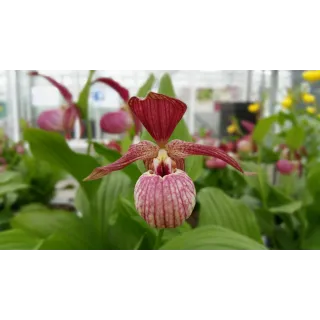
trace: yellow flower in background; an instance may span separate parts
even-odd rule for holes
[[[4,109],[4,107],[0,105],[0,111],[1,113]]]
[[[230,134],[232,134],[236,132],[237,130],[237,126],[234,124],[232,124],[227,127],[227,132]]]
[[[311,70],[309,71],[305,71],[302,76],[305,81],[312,82],[320,81],[320,70]]]
[[[248,107],[248,111],[251,113],[257,113],[260,109],[260,104],[258,103],[253,103],[255,104],[250,104]]]
[[[311,94],[307,93],[304,93],[302,96],[302,100],[306,103],[314,103],[316,100],[315,96]]]
[[[282,107],[286,109],[290,109],[292,106],[293,102],[291,97],[286,97],[281,103]]]
[[[308,106],[306,109],[307,113],[311,114],[315,114],[317,111],[317,109],[316,108],[312,106]]]

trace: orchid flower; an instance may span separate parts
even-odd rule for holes
[[[47,131],[51,131],[60,132],[64,131],[64,120],[65,112],[66,108],[62,107],[61,108],[55,109],[46,110],[40,113],[40,114],[37,120],[37,125],[38,123],[39,128]]]
[[[296,166],[293,161],[288,160],[284,159],[280,159],[276,164],[276,167],[279,172],[283,175],[290,175],[296,168]]]
[[[81,115],[80,110],[76,104],[73,100],[73,97],[70,91],[64,86],[52,78],[48,76],[41,74],[37,71],[28,72],[30,76],[39,76],[49,81],[60,93],[65,100],[67,104],[67,109],[61,108],[52,110],[48,110],[41,113],[38,119],[38,123],[39,127],[45,130],[56,131],[64,131],[68,139],[71,138],[71,132],[74,126],[76,119],[81,119]],[[83,133],[83,125],[80,121],[81,126],[81,133]]]
[[[214,157],[224,161],[243,173],[242,169],[238,163],[219,148],[178,140],[168,141],[175,128],[185,113],[187,108],[186,104],[177,99],[160,94],[150,92],[144,100],[134,96],[127,102],[133,114],[139,119],[156,143],[144,140],[136,144],[130,146],[128,152],[115,162],[106,166],[97,168],[84,180],[93,180],[98,179],[114,171],[119,170],[138,160],[143,160],[147,171],[141,175],[135,186],[134,195],[136,209],[142,217],[150,226],[158,228],[174,228],[180,226],[192,213],[196,200],[196,192],[193,180],[186,174],[184,161],[188,156],[199,155]]]
[[[129,98],[129,91],[114,80],[110,78],[101,77],[94,80],[92,84],[98,83],[102,83],[112,88],[117,92],[124,102],[124,106],[120,110],[113,112],[109,112],[103,115],[100,121],[100,126],[103,131],[108,133],[115,134],[123,133],[124,132],[131,128],[133,123],[135,128],[135,134],[138,135],[142,129],[141,124],[137,117],[131,112],[127,105]]]
[[[255,124],[249,121],[245,120],[240,120],[241,124],[244,129],[249,133],[247,134],[246,134],[238,140],[236,144],[237,152],[244,153],[256,152],[257,150],[257,145],[253,142],[253,138],[252,138],[255,127]]]
[[[244,126],[242,127],[246,129],[249,134],[252,134],[255,128],[255,124],[249,121],[245,120],[241,120],[241,125]]]

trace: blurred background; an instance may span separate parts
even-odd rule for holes
[[[171,70],[167,71],[147,70],[123,70],[119,71],[111,70],[97,70],[94,77],[111,77],[129,90],[131,96],[136,94],[138,89],[144,82],[150,73],[154,74],[157,80],[166,72],[170,74],[173,82],[177,97],[187,103],[188,109],[185,119],[191,133],[193,134],[201,128],[211,130],[219,137],[223,136],[231,113],[241,118],[251,118],[246,109],[249,104],[260,99],[262,94],[266,93],[266,102],[264,110],[264,117],[281,109],[279,103],[287,93],[287,89],[301,82],[301,71],[279,70],[231,70],[203,71]],[[11,71],[0,70],[0,124],[8,136],[15,141],[19,141],[21,137],[19,127],[19,122],[21,118],[33,126],[37,126],[36,119],[42,111],[52,109],[65,103],[56,88],[51,85],[48,81],[40,77],[29,77],[26,71],[11,70]],[[114,90],[103,84],[98,83],[91,87],[90,98],[90,118],[94,139],[114,139],[115,137],[102,132],[99,125],[99,120],[104,113],[116,110],[121,102],[121,98]],[[70,70],[39,70],[40,73],[50,76],[67,87],[76,98],[85,83],[88,76],[88,71]],[[72,138],[69,142],[77,151],[81,151],[85,144],[85,135],[81,140],[78,127],[76,125]],[[154,83],[154,90],[157,91],[158,81]]]

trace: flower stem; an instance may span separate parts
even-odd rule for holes
[[[87,155],[91,154],[90,153],[90,151],[92,143],[92,129],[90,119],[89,113],[88,111],[87,120],[86,118],[87,128]]]
[[[165,229],[160,229],[158,233],[158,235],[155,243],[154,250],[160,249],[159,248],[161,244],[162,237]]]

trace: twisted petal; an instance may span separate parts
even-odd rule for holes
[[[66,136],[67,140],[71,138],[71,133],[74,127],[75,122],[78,117],[80,124],[80,136],[82,136],[84,132],[84,126],[81,120],[80,109],[73,103],[71,103],[69,107],[65,110],[63,122],[63,126]]]
[[[96,168],[88,177],[84,179],[85,181],[90,180],[95,180],[101,178],[106,175],[114,171],[120,170],[132,163],[138,160],[145,160],[157,157],[159,149],[160,148],[153,143],[148,141],[142,141],[136,144],[131,145],[127,153],[119,159],[113,163],[103,167]]]
[[[126,88],[122,87],[119,83],[114,80],[110,78],[101,77],[94,80],[92,84],[99,82],[103,83],[115,90],[125,102],[127,102],[129,98],[129,92]]]
[[[184,172],[180,170],[176,170],[176,172],[163,177],[149,172],[144,173],[139,179],[136,184],[134,194],[136,209],[142,217],[150,226],[158,228],[174,228],[180,226],[191,214],[195,205],[196,199],[195,195],[196,193],[194,184],[190,177]]]
[[[39,76],[44,78],[49,81],[52,85],[58,89],[60,93],[66,101],[66,102],[71,103],[73,102],[73,97],[70,91],[63,85],[59,83],[51,77],[47,76],[41,74],[36,71],[33,71],[29,72],[30,77],[31,76]]]
[[[132,97],[128,102],[129,106],[133,112],[142,123],[146,129],[158,144],[161,146],[166,144],[174,130],[186,111],[186,104],[179,100],[160,94],[150,92],[144,100],[137,97]]]
[[[180,140],[174,140],[167,144],[166,148],[168,152],[169,157],[176,158],[185,158],[192,155],[198,155],[209,156],[217,158],[227,163],[232,166],[239,171],[243,173],[243,171],[237,161],[236,161],[225,152],[215,147],[204,145],[197,144],[189,142],[185,142]]]

